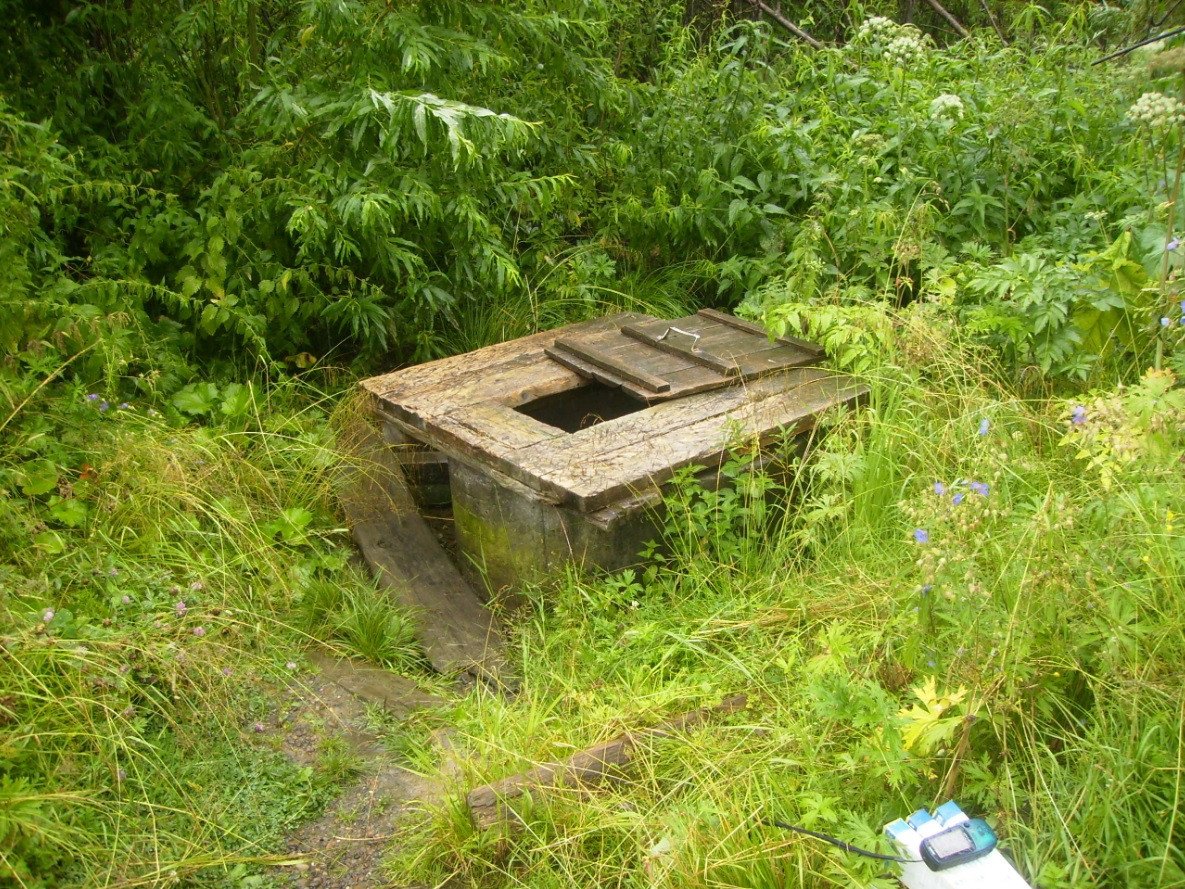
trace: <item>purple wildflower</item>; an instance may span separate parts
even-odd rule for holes
[[[232,671],[230,667],[223,667],[221,671],[223,676],[228,678],[232,675]]]
[[[105,412],[110,408],[110,404],[105,400],[98,405],[98,410],[101,412]]]
[[[988,496],[989,490],[989,485],[986,483],[972,481],[969,486],[972,491],[983,496]]]
[[[132,409],[132,405],[128,402],[124,401],[126,402],[122,402],[118,405],[118,409],[124,411]]]
[[[298,665],[294,661],[290,661],[286,663],[286,668],[291,671],[292,670],[296,670]]]
[[[180,600],[176,603],[175,608],[176,614],[180,617],[185,615],[188,611],[188,607],[183,600]]]
[[[42,622],[47,624],[53,621],[56,615],[54,608],[46,608],[41,617]]]
[[[1160,320],[1161,326],[1166,328],[1170,326],[1172,322],[1167,316],[1163,316]]]
[[[936,481],[933,487],[934,493],[939,496],[945,495],[946,491],[946,487],[942,481]]]
[[[926,529],[918,528],[913,531],[913,539],[920,544],[925,544],[929,542],[929,534]]]
[[[85,400],[89,402],[94,402],[99,400],[100,396],[95,393],[90,393],[85,396]]]
[[[921,587],[920,592],[923,596],[927,595],[931,592],[933,588],[933,584],[926,584]]]
[[[252,727],[255,733],[263,733],[265,730],[265,726],[260,722],[255,722]]]
[[[1165,249],[1167,251],[1173,251],[1177,249],[1180,245],[1181,241],[1179,237],[1174,237],[1166,244]]]
[[[203,637],[206,633],[206,632],[203,626],[195,626],[192,631],[194,636],[199,637]]]
[[[1071,422],[1075,425],[1083,425],[1086,421],[1086,410],[1084,406],[1080,405],[1074,407],[1071,414]]]
[[[964,493],[958,492],[953,495],[952,499],[952,503],[957,506],[961,504],[965,498]]]
[[[129,605],[133,602],[130,596],[125,594],[122,598],[121,601],[123,605]]]
[[[131,705],[127,705],[121,713],[124,718],[131,718],[135,713],[134,707]]]
[[[190,584],[190,590],[195,592],[200,591],[204,589],[204,584],[199,580],[194,582]]]
[[[988,434],[990,427],[990,422],[986,417],[980,420],[978,428],[978,435],[985,436]]]

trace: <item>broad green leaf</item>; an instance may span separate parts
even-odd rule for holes
[[[43,458],[28,461],[21,469],[21,491],[28,496],[37,496],[47,493],[56,487],[59,477],[58,467],[50,460]]]
[[[36,547],[50,554],[59,554],[65,551],[65,542],[59,533],[51,530],[47,530],[36,535],[33,539]]]
[[[82,525],[86,520],[89,512],[85,503],[75,498],[61,499],[50,507],[50,514],[56,521],[73,528]]]
[[[185,386],[173,396],[172,403],[178,410],[191,415],[203,415],[209,413],[213,408],[219,396],[218,387],[212,383],[197,383]]]

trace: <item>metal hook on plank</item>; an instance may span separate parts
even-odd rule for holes
[[[698,343],[702,334],[684,330],[674,326],[668,326],[665,332],[661,335],[656,337],[656,341],[663,341],[672,333],[676,333],[684,336],[689,337],[693,340],[691,347],[693,351],[698,349]]]

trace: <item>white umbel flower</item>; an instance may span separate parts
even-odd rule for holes
[[[888,18],[881,16],[872,16],[863,22],[857,32],[856,39],[860,41],[886,43],[898,34],[901,28],[897,23]]]
[[[852,48],[867,52],[874,57],[882,58],[899,67],[906,67],[923,55],[928,47],[929,38],[912,25],[902,25],[882,16],[872,16],[862,23],[851,43]]]
[[[948,121],[955,121],[962,118],[965,110],[963,102],[959,96],[952,94],[941,94],[930,103],[929,110],[930,119],[937,122]]]
[[[1185,106],[1178,99],[1156,92],[1145,92],[1130,108],[1127,116],[1135,124],[1149,127],[1154,130],[1166,130],[1185,122]]]

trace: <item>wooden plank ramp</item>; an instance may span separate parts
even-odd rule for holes
[[[511,684],[504,656],[504,641],[496,620],[451,561],[419,513],[395,457],[376,431],[359,419],[348,427],[341,442],[349,459],[338,496],[355,541],[379,583],[397,602],[415,611],[419,639],[432,666],[443,674],[469,673],[497,685]]]

